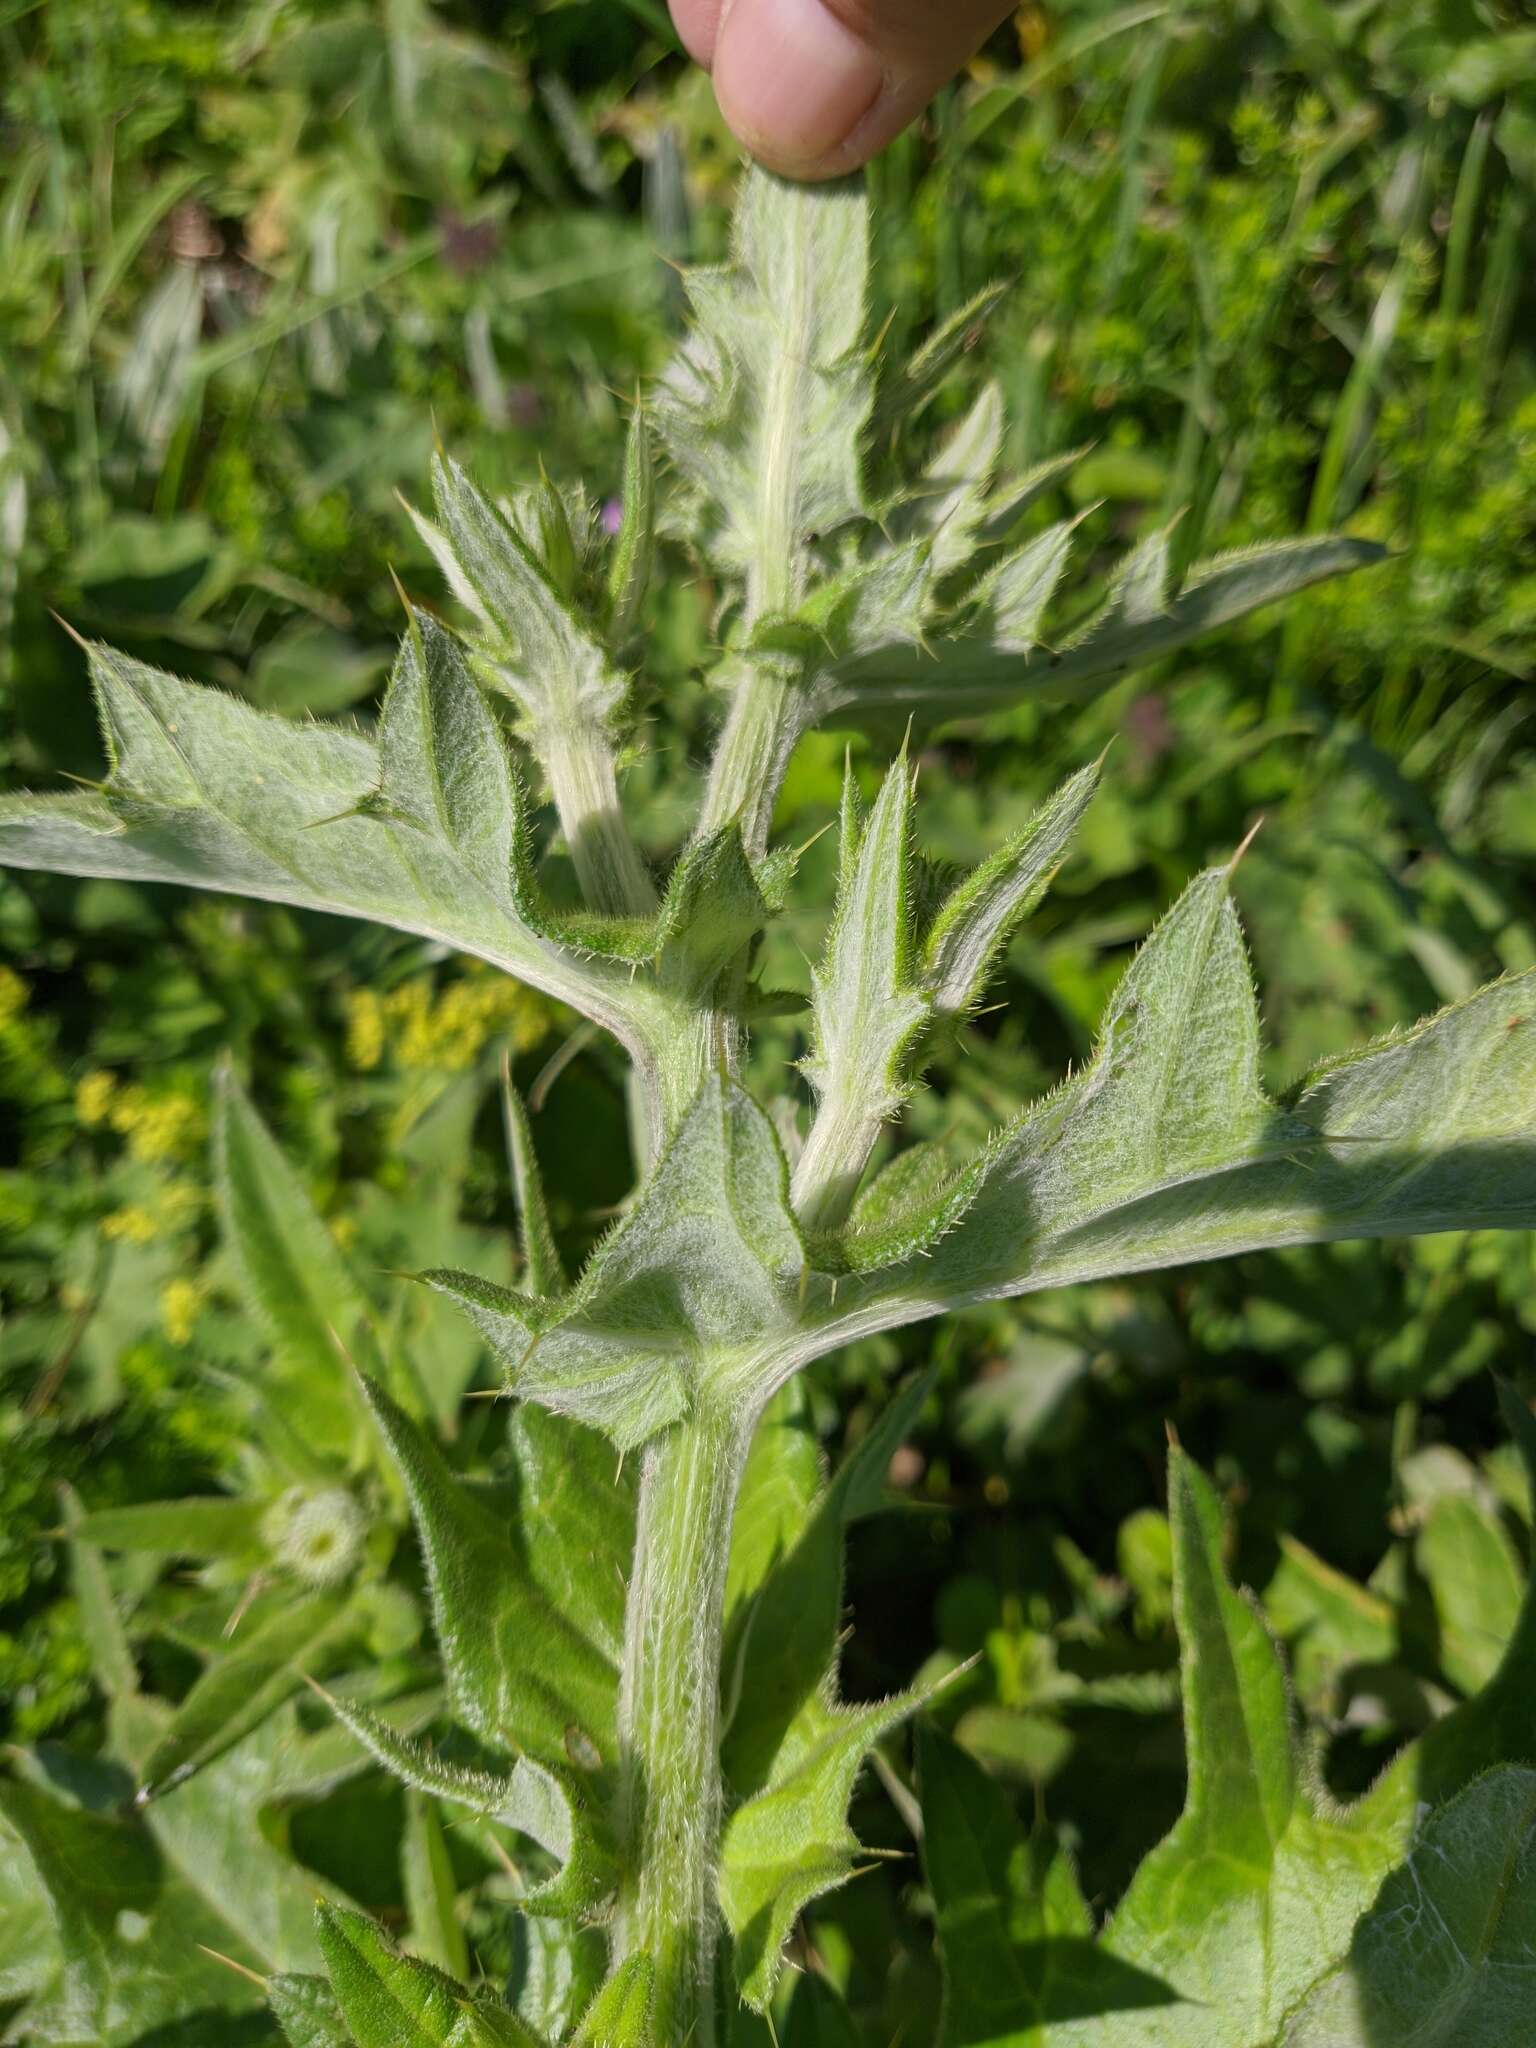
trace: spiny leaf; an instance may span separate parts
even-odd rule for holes
[[[993,282],[946,319],[899,370],[889,374],[879,394],[871,426],[876,433],[904,424],[926,403],[955,364],[979,342],[987,321],[1008,290],[1006,283]]]
[[[0,864],[214,889],[367,919],[457,946],[571,1005],[634,1045],[645,1035],[644,1000],[625,969],[571,955],[529,929],[517,914],[511,876],[492,877],[483,834],[454,801],[465,838],[455,836],[426,788],[404,794],[397,774],[391,803],[380,801],[385,769],[373,743],[338,726],[300,725],[265,715],[211,688],[188,684],[103,648],[91,648],[91,666],[113,765],[102,792],[66,798],[22,796],[0,798]],[[424,665],[410,656],[397,667],[391,691],[393,725],[439,747],[450,729],[469,745],[474,720],[419,706],[407,718],[407,698],[430,683]],[[483,791],[508,775],[501,736],[480,728],[503,759],[436,761],[430,779],[440,790]],[[434,689],[453,668],[434,641]]]
[[[1049,799],[1016,837],[975,870],[947,899],[934,921],[925,945],[926,976],[937,1013],[960,1014],[978,1000],[1012,933],[1038,903],[1071,842],[1099,783],[1098,765],[1079,772]]]
[[[320,1907],[317,1928],[336,1999],[357,2048],[542,2048],[535,2033],[505,2007],[478,2000],[433,1967],[399,1953],[373,1922],[356,1913]]]
[[[1011,657],[1028,656],[1039,644],[1042,621],[1070,560],[1073,537],[1081,519],[1073,518],[1056,523],[1009,554],[980,583],[971,598],[989,646],[998,654]]]
[[[991,485],[1001,452],[1005,423],[1001,386],[989,380],[966,415],[926,467],[912,512],[918,527],[932,537],[933,575],[942,578],[969,562],[977,530],[984,518]]]
[[[895,1398],[816,1500],[803,1502],[796,1539],[751,1593],[740,1592],[724,1659],[734,1707],[721,1750],[725,1776],[739,1802],[726,1826],[721,1873],[721,1904],[736,1943],[737,1976],[750,2003],[762,2010],[777,1978],[781,1948],[803,1906],[851,1874],[858,1845],[845,1818],[855,1779],[868,1750],[917,1705],[915,1695],[852,1710],[836,1703],[836,1656],[841,1613],[844,1535],[849,1524],[882,1505],[885,1471],[930,1387],[922,1376]]]
[[[819,679],[816,717],[825,722],[918,718],[926,724],[980,716],[1036,695],[1052,699],[1089,697],[1119,676],[1166,655],[1190,641],[1319,581],[1383,561],[1384,551],[1371,542],[1324,535],[1315,539],[1274,544],[1199,564],[1161,611],[1139,619],[1103,618],[1068,648],[1022,660],[1016,648],[995,645],[984,631],[937,639],[923,652],[886,649],[845,663]]]
[[[526,1108],[512,1080],[510,1065],[503,1065],[502,1096],[505,1135],[519,1220],[526,1291],[535,1298],[562,1294],[568,1284],[554,1238]]]
[[[512,521],[476,488],[458,464],[441,455],[434,460],[433,484],[438,526],[417,522],[456,594],[474,614],[478,628],[472,642],[478,667],[489,684],[515,701],[535,736],[587,722],[602,729],[613,725],[626,699],[627,683]]]
[[[921,1375],[894,1397],[844,1462],[833,1481],[808,1504],[794,1538],[737,1614],[738,1643],[727,1642],[725,1668],[733,1672],[737,1703],[721,1749],[726,1778],[739,1797],[754,1794],[771,1781],[785,1745],[794,1746],[796,1722],[807,1712],[815,1714],[834,1683],[837,1645],[842,1620],[843,1548],[847,1527],[882,1505],[886,1470],[930,1391],[931,1379]]]
[[[493,898],[504,898],[515,867],[525,861],[526,799],[492,711],[475,684],[452,637],[430,617],[412,612],[381,711],[378,731],[380,783],[372,804],[382,815],[413,824],[422,832],[452,848],[463,864]]]
[[[845,777],[842,848],[836,909],[820,963],[813,971],[812,1048],[803,1064],[819,1096],[815,1121],[794,1175],[796,1209],[811,1230],[830,1228],[845,1216],[881,1125],[901,1106],[910,1088],[906,1058],[931,1011],[914,962],[912,882],[912,781],[904,752],[889,774],[866,825],[861,822],[851,769]]]
[[[552,1313],[459,1274],[434,1273],[423,1277],[466,1308],[509,1371],[513,1392],[603,1429],[622,1450],[636,1446],[688,1411],[696,1388],[707,1382],[721,1395],[737,1385],[745,1396],[759,1381],[759,1363],[773,1359],[776,1342],[794,1342],[803,1296],[805,1250],[787,1203],[786,1169],[776,1135],[762,1111],[736,1084],[715,1075],[707,1080],[673,1140],[626,1214]]]
[[[1094,1064],[1022,1118],[983,1160],[980,1189],[960,1220],[909,1278],[929,1299],[973,1300],[1280,1244],[1458,1228],[1518,1226],[1536,1213],[1536,973],[1512,978],[1390,1040],[1323,1068],[1278,1106],[1259,1087],[1257,1020],[1242,942],[1220,870],[1195,883],[1135,961],[1111,1005]],[[873,1294],[896,1287],[897,1268],[867,1281]],[[866,1297],[855,1291],[842,1310],[856,1313]]]
[[[654,463],[647,420],[642,406],[636,402],[631,417],[624,469],[621,521],[609,565],[607,583],[610,643],[621,648],[635,631],[653,567],[656,517]]]
[[[725,1826],[719,1876],[720,1905],[734,1942],[737,1984],[745,2001],[758,2011],[766,2010],[781,1968],[781,1951],[801,1912],[811,1901],[846,1882],[854,1873],[860,1847],[845,1818],[856,1779],[870,1748],[923,1704],[923,1695],[913,1693],[859,1708],[841,1708],[817,1697],[798,1718],[775,1761],[773,1774],[764,1788],[733,1810]]]
[[[572,2038],[572,2048],[653,2048],[654,2032],[651,2023],[654,1976],[653,1966],[647,1957],[638,1954],[625,1958],[596,1995]]]
[[[452,1802],[528,1836],[562,1865],[559,1876],[531,1889],[520,1902],[525,1911],[577,1917],[591,1914],[613,1894],[616,1873],[612,1850],[599,1833],[594,1812],[571,1771],[548,1768],[526,1756],[517,1758],[506,1773],[465,1767],[446,1760],[422,1743],[399,1734],[371,1713],[341,1700],[328,1699],[334,1714],[388,1771],[416,1791]]]

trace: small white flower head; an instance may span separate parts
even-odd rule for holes
[[[310,1492],[296,1487],[283,1494],[268,1512],[263,1525],[263,1535],[276,1561],[312,1587],[329,1587],[340,1583],[350,1576],[360,1558],[366,1532],[366,1517],[351,1493],[339,1487]]]

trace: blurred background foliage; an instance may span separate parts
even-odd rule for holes
[[[1123,683],[1082,713],[1024,711],[943,736],[923,762],[929,850],[974,861],[1072,767],[1117,742],[1078,854],[1008,961],[1006,1004],[971,1027],[949,1080],[916,1107],[918,1131],[982,1130],[1083,1055],[1126,954],[1189,874],[1265,823],[1236,880],[1265,997],[1273,1080],[1536,960],[1536,31],[1517,0],[1031,0],[873,176],[880,207],[876,320],[895,349],[999,276],[1012,284],[982,351],[1007,392],[1019,464],[1091,443],[1068,488],[1101,549],[1175,518],[1186,554],[1336,526],[1389,543],[1394,558]],[[524,6],[299,0],[0,0],[0,775],[37,786],[102,770],[75,630],[295,716],[371,716],[400,616],[386,564],[428,603],[436,578],[396,499],[419,499],[435,438],[498,489],[538,467],[613,495],[629,397],[665,356],[678,314],[677,262],[718,254],[737,157],[653,0],[551,0]],[[1166,1427],[1215,1473],[1230,1503],[1236,1573],[1261,1593],[1341,1792],[1492,1670],[1530,1557],[1531,1499],[1495,1428],[1490,1368],[1535,1393],[1536,1267],[1528,1238],[1465,1236],[1307,1251],[1061,1294],[856,1349],[816,1381],[815,1415],[832,1451],[855,1439],[901,1368],[931,1358],[937,1387],[891,1478],[909,1505],[854,1534],[848,1683],[868,1695],[977,1655],[944,1709],[962,1742],[1065,1831],[1101,1904],[1177,1809],[1182,1779],[1161,1470]],[[0,879],[0,1287],[0,1690],[12,1735],[92,1741],[100,1704],[59,1543],[61,1483],[92,1509],[239,1487],[255,1384],[273,1347],[222,1250],[207,1161],[211,1076],[229,1058],[404,1345],[453,1346],[391,1272],[438,1261],[507,1270],[510,1208],[494,1078],[504,1049],[531,1090],[563,1247],[574,1257],[601,1231],[629,1181],[617,1068],[552,1007],[422,943],[304,915],[110,883]],[[646,737],[627,782],[649,848],[677,844],[677,772],[698,757],[713,596],[678,555],[652,604]],[[922,1954],[889,1966],[909,1864],[827,1901],[812,1931],[823,1965],[857,2002],[911,2013],[936,1994]],[[804,839],[832,814],[845,741],[811,739],[791,768],[779,822]],[[803,871],[804,914],[768,978],[802,989],[825,883],[821,847]],[[903,1846],[872,1779],[860,1838]],[[353,1797],[359,1830],[399,1828],[394,1806]],[[976,381],[969,357],[937,405],[958,414]],[[456,1387],[490,1382],[469,1352],[441,1366]]]

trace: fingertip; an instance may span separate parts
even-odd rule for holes
[[[670,11],[675,29],[688,55],[706,70],[712,69],[721,11],[721,0],[670,0]]]
[[[886,90],[886,69],[881,55],[818,0],[735,0],[718,26],[713,58],[714,88],[723,117],[743,144],[767,167],[798,178],[830,177],[847,167],[850,142],[862,132]]]

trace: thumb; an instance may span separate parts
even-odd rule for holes
[[[808,178],[835,177],[864,163],[915,118],[940,86],[957,72],[1010,10],[1009,0],[717,0],[672,0],[680,31],[691,50],[712,66],[716,94],[723,116],[743,143],[765,164],[788,175]]]

